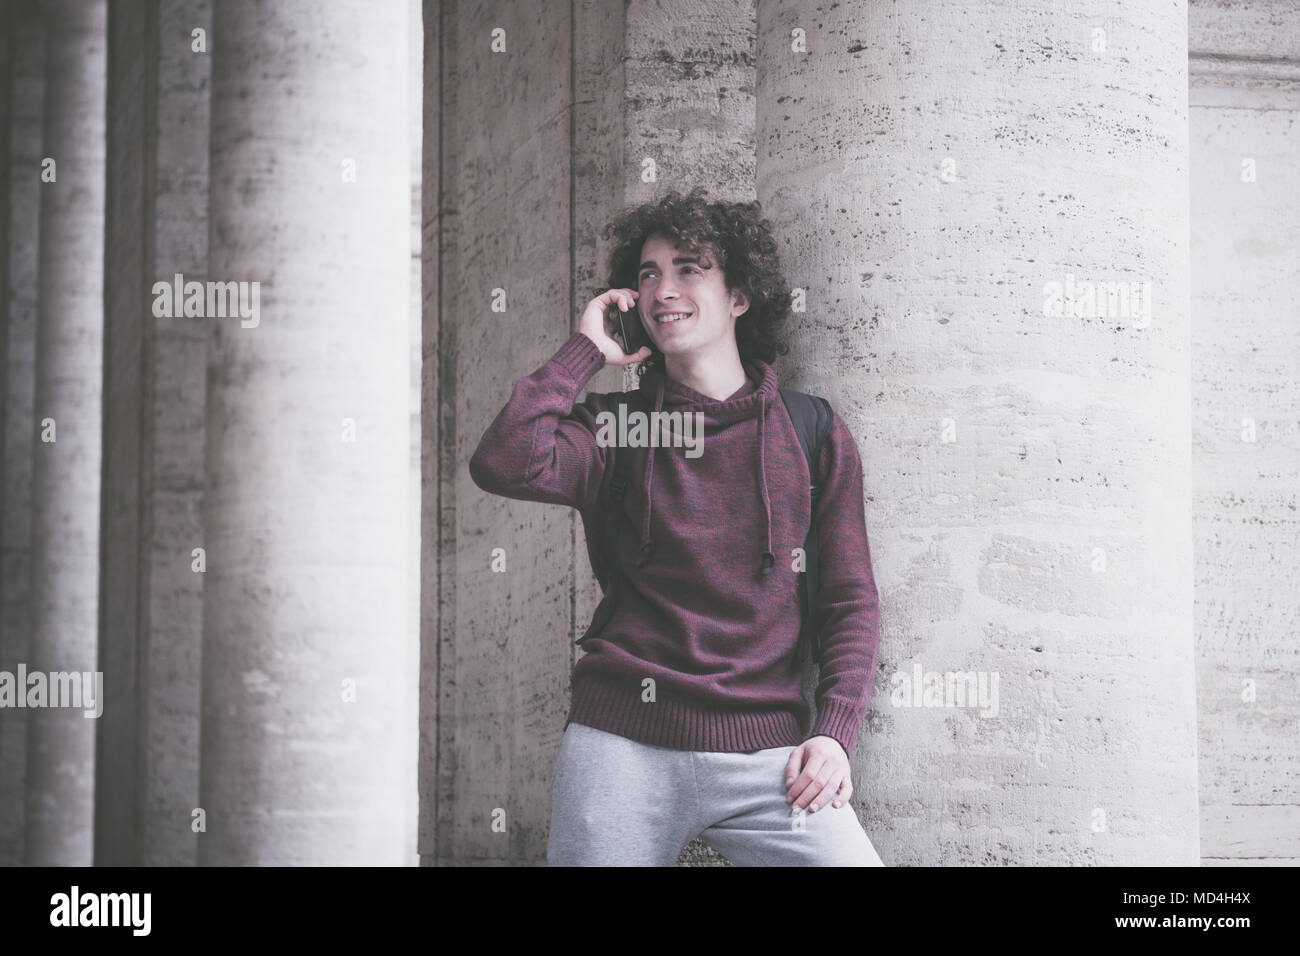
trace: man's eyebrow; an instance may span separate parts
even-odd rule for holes
[[[697,264],[701,264],[699,257],[693,256],[679,256],[673,258],[672,263],[676,265],[691,263]],[[657,268],[657,264],[652,260],[647,260],[640,265],[638,271],[642,271],[648,268]],[[704,268],[711,268],[711,266],[701,266]]]

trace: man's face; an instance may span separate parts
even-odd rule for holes
[[[662,236],[652,236],[643,245],[638,276],[638,303],[647,331],[656,347],[667,356],[726,346],[735,348],[734,329],[736,318],[745,312],[749,303],[742,293],[728,293],[721,267],[712,249],[702,249],[697,255],[679,249]],[[685,313],[675,317],[671,313]]]

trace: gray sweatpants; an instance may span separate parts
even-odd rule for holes
[[[683,751],[649,745],[574,722],[566,728],[552,777],[552,812],[548,846],[548,866],[673,866],[683,846],[697,835],[734,864],[745,866],[791,865],[884,866],[849,804],[792,815],[785,798],[784,769],[794,746],[737,753]]]

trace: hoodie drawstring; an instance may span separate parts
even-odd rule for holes
[[[653,546],[653,542],[649,535],[651,516],[655,442],[651,440],[647,449],[647,465],[645,474],[644,495],[646,502],[646,513],[643,521],[642,542],[637,563],[638,567],[644,566],[650,559]],[[662,411],[664,392],[664,376],[658,377],[654,413]],[[657,414],[652,414],[650,419],[651,423],[659,421]]]
[[[764,429],[765,417],[765,395],[760,395],[759,432],[759,466],[761,482],[762,496],[764,504],[766,520],[766,548],[760,556],[759,572],[764,575],[770,574],[775,563],[775,556],[771,550],[771,510],[766,481]]]

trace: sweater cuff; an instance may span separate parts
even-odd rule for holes
[[[861,728],[862,716],[854,704],[832,699],[819,704],[817,718],[805,740],[818,735],[828,736],[838,741],[844,749],[847,756],[852,756],[853,749]]]
[[[575,331],[552,357],[550,361],[568,373],[579,386],[585,385],[606,363],[605,356],[592,340],[583,333]]]

